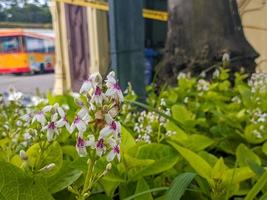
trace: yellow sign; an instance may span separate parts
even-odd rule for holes
[[[100,10],[104,11],[108,11],[109,10],[109,6],[108,3],[96,1],[78,0],[53,0],[55,1],[62,2],[66,3],[71,4],[82,6],[91,7]],[[147,9],[143,9],[143,17],[149,19],[151,19],[161,21],[167,21],[168,19],[168,13],[163,11],[158,11]]]

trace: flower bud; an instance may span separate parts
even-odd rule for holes
[[[109,171],[112,169],[112,164],[110,163],[109,162],[106,166],[106,170]]]
[[[20,150],[19,154],[20,158],[24,161],[27,161],[28,160],[28,156],[27,156],[25,151],[24,150]]]
[[[39,170],[41,172],[46,172],[50,171],[56,166],[55,163],[51,163],[47,165]]]

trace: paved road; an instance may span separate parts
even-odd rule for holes
[[[23,75],[19,76],[13,75],[0,75],[0,93],[7,91],[9,87],[14,87],[18,91],[20,91],[27,94],[35,94],[37,89],[39,89],[42,94],[53,90],[54,80],[54,74],[50,73],[49,74],[35,75]]]

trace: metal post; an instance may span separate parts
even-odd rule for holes
[[[135,91],[141,98],[146,96],[145,95],[144,68],[145,63],[144,56],[144,21],[142,15],[143,0],[109,0],[109,17],[110,33],[111,55],[111,65],[112,69],[116,72],[119,78],[122,89],[126,88],[129,82],[131,82]]]

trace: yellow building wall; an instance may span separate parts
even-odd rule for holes
[[[267,72],[267,1],[265,0],[238,0],[239,4],[240,8],[239,8],[243,26],[245,34],[247,39],[250,43],[260,55],[260,57],[256,60],[257,64],[257,72]]]

